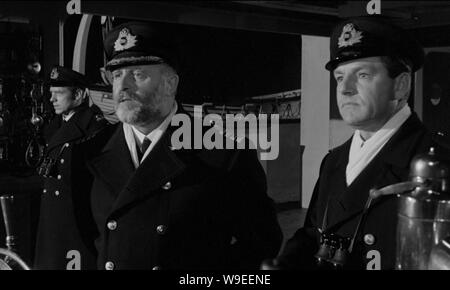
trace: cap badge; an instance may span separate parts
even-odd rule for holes
[[[57,68],[53,68],[51,72],[50,77],[52,79],[58,79],[59,75]]]
[[[354,28],[353,24],[349,23],[344,26],[341,34],[338,40],[338,47],[340,48],[348,46],[351,46],[357,43],[360,43],[362,38],[362,32],[358,31]]]
[[[123,28],[120,32],[118,37],[114,44],[114,50],[116,51],[120,51],[125,50],[131,48],[135,46],[137,41],[136,36],[131,34],[129,30],[127,28]]]

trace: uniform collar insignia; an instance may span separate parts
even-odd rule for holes
[[[136,36],[131,34],[128,28],[123,28],[120,32],[118,37],[114,44],[114,50],[116,51],[120,51],[125,50],[131,48],[135,46],[137,41]]]
[[[52,79],[58,79],[59,75],[57,68],[53,68],[51,72],[50,77]]]
[[[344,26],[341,34],[338,40],[338,47],[340,48],[348,46],[351,46],[357,43],[360,43],[363,36],[361,31],[357,31],[353,25],[352,23],[349,23]]]

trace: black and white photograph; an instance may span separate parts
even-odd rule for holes
[[[450,1],[298,1],[111,1],[63,0],[55,1],[0,1],[0,270],[74,270],[89,271],[148,270],[150,277],[162,277],[177,288],[256,287],[271,288],[301,276],[304,271],[324,273],[373,270],[450,270]]]

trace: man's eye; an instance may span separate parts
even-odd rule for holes
[[[369,74],[367,73],[359,73],[358,77],[359,75],[359,78],[368,78],[369,76]]]
[[[336,77],[335,78],[338,83],[340,83],[343,79],[343,77],[342,76],[338,76]]]
[[[115,79],[119,78],[121,75],[121,73],[117,71],[112,73],[112,78]]]
[[[136,71],[134,72],[133,73],[134,77],[138,79],[142,79],[145,78],[144,72],[143,74],[141,71]]]

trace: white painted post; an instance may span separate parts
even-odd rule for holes
[[[321,161],[328,151],[329,147],[330,129],[330,73],[324,67],[329,58],[329,38],[325,37],[302,35],[302,56],[301,79],[302,100],[301,109],[301,140],[305,148],[302,160],[302,208],[308,208],[313,189],[319,175],[319,170]]]
[[[74,49],[73,62],[72,69],[78,72],[83,74],[85,73],[86,51],[87,43],[89,32],[90,27],[93,15],[84,14],[82,17],[77,34]]]
[[[60,66],[64,66],[64,23],[63,21],[59,21],[58,27],[59,29],[59,64]]]

